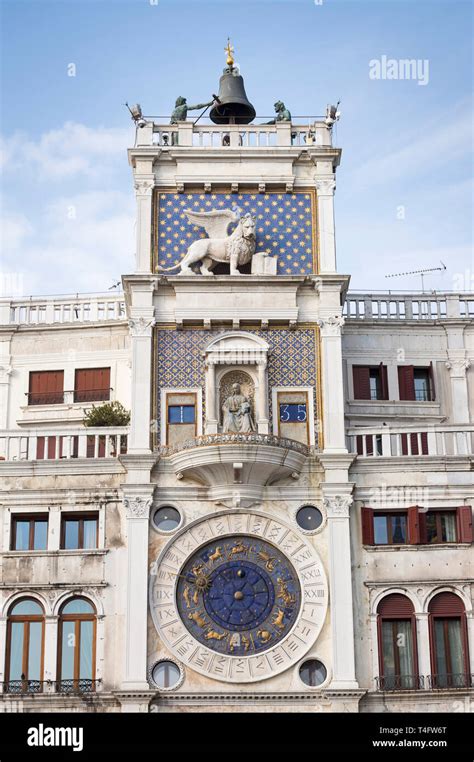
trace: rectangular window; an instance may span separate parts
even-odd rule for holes
[[[97,401],[106,401],[110,399],[110,368],[89,368],[87,369],[76,369],[75,376],[74,401],[79,403]]]
[[[35,515],[34,517],[21,515],[12,516],[12,537],[11,550],[47,550],[48,518],[46,515]]]
[[[435,397],[434,388],[433,367],[431,363],[430,367],[398,366],[399,388],[400,401],[422,401],[420,402],[434,401]]]
[[[382,620],[381,631],[383,686],[385,690],[410,689],[416,687],[413,643],[412,624],[410,620]]]
[[[307,418],[307,407],[306,403],[301,403],[297,404],[291,403],[293,404],[280,404],[279,408],[280,412],[280,421],[285,423],[292,422],[306,422]]]
[[[98,514],[71,514],[62,516],[61,543],[61,549],[93,549],[98,547]]]
[[[353,373],[354,399],[369,400],[388,400],[388,390],[387,367],[381,363],[377,366],[362,366],[354,365],[352,369]]]
[[[61,404],[64,400],[64,370],[56,371],[31,371],[29,374],[29,382],[28,405]]]
[[[456,520],[456,511],[447,512],[433,511],[426,513],[426,543],[431,544],[448,543],[457,541]]]
[[[168,408],[168,424],[191,424],[195,423],[195,405],[170,405]]]
[[[407,540],[407,514],[383,514],[375,513],[373,518],[374,524],[374,544],[379,545],[385,545],[406,544]]]

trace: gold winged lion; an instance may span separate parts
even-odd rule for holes
[[[189,221],[195,225],[204,228],[209,237],[199,239],[190,245],[186,254],[180,262],[173,266],[166,268],[158,266],[158,272],[168,272],[180,267],[180,274],[195,274],[190,266],[201,261],[200,271],[202,275],[213,275],[212,268],[219,262],[230,263],[230,275],[239,275],[238,266],[248,263],[254,254],[256,246],[256,219],[250,212],[243,215],[228,209],[222,210],[212,210],[208,212],[196,212],[185,208],[184,211]],[[229,236],[227,231],[230,224],[238,222],[234,231]]]

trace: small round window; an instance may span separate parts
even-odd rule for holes
[[[327,671],[323,663],[315,659],[310,659],[301,664],[299,671],[300,678],[305,684],[311,687],[317,687],[324,683],[327,676]]]
[[[154,525],[158,530],[168,532],[177,528],[181,522],[181,514],[177,509],[171,506],[162,506],[155,511],[153,518]]]
[[[310,531],[315,530],[322,524],[323,518],[321,511],[313,505],[304,505],[296,512],[296,522],[303,530]]]
[[[158,688],[169,689],[176,687],[180,681],[181,677],[181,672],[178,666],[173,661],[164,660],[159,662],[153,667],[152,676],[153,681]]]

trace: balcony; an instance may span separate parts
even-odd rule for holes
[[[420,425],[415,428],[404,426],[384,426],[375,428],[367,427],[354,427],[347,430],[348,450],[362,458],[371,457],[386,457],[415,456],[468,457],[474,454],[474,426],[470,424],[459,424],[450,426],[438,425],[424,426]]]
[[[0,325],[15,325],[24,326],[89,323],[126,320],[125,302],[123,296],[106,294],[107,295],[94,294],[96,295],[39,297],[20,298],[16,299],[4,298],[0,299]]]
[[[460,674],[444,674],[423,676],[419,675],[395,675],[379,676],[375,678],[376,691],[389,692],[424,690],[465,690],[471,688],[474,683],[474,675],[467,673]]]
[[[95,692],[101,683],[101,679],[94,680],[90,679],[66,680],[53,681],[51,680],[31,680],[25,679],[6,681],[2,683],[2,690],[3,694],[16,695],[30,695],[48,693],[75,695],[89,694]]]
[[[111,388],[95,389],[70,390],[50,392],[25,392],[28,406],[56,405],[71,404],[106,401],[110,400],[110,393],[114,390]]]
[[[365,293],[349,292],[344,305],[344,315],[348,323],[353,320],[376,321],[431,321],[453,319],[474,319],[474,297],[472,293],[426,292],[394,293],[390,292],[380,293]]]
[[[53,429],[5,430],[0,430],[0,461],[10,462],[48,460],[66,460],[86,458],[93,458],[114,459],[127,452],[128,427],[120,427],[74,428],[58,427]]]
[[[264,487],[286,478],[298,478],[301,471],[311,451],[309,447],[294,440],[268,435],[254,433],[250,434],[220,434],[195,437],[173,448],[162,447],[160,455],[170,463],[178,479],[189,478],[210,488],[210,498],[225,505],[230,504],[235,507],[245,507],[262,498]]]

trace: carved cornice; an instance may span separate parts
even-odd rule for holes
[[[451,378],[464,378],[468,369],[471,365],[470,359],[459,359],[457,360],[450,360],[445,363],[446,368],[450,371]]]
[[[130,318],[128,322],[129,327],[130,331],[132,337],[152,337],[152,329],[156,322],[154,317],[150,318],[146,318],[142,316],[137,318]]]
[[[340,335],[343,326],[345,322],[345,318],[342,316],[332,316],[328,317],[320,318],[316,321],[321,331],[322,336],[336,336]]]
[[[347,495],[345,496],[337,496],[325,497],[323,502],[328,518],[348,518],[350,509],[353,502],[353,498]]]
[[[149,513],[153,500],[151,496],[146,498],[137,495],[137,496],[124,497],[123,501],[126,513],[126,518],[134,519],[135,518],[140,519],[144,518],[148,519]]]

